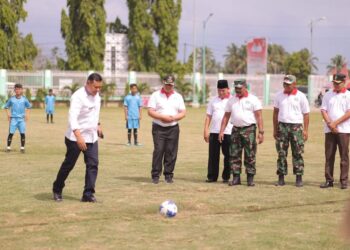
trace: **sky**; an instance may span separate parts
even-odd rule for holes
[[[193,51],[193,45],[203,46],[203,23],[209,15],[213,14],[206,24],[205,37],[205,43],[214,53],[215,59],[223,64],[227,48],[232,42],[240,46],[253,37],[266,37],[269,43],[281,44],[289,53],[306,48],[310,49],[311,40],[310,23],[313,22],[313,53],[319,60],[316,64],[319,69],[318,74],[326,74],[326,66],[330,63],[330,59],[339,53],[346,58],[350,65],[350,0],[246,0],[242,1],[234,0],[182,0],[182,12],[179,29],[179,45],[178,59],[183,61],[185,54],[186,58]],[[66,0],[28,0],[24,7],[28,13],[27,20],[19,25],[20,31],[24,34],[32,33],[35,43],[42,48],[44,53],[48,54],[51,48],[57,46],[64,52],[64,42],[60,33],[60,17],[62,9],[66,8]],[[121,19],[124,24],[128,25],[128,9],[125,0],[105,0],[105,7],[107,14],[107,21],[114,21],[117,16]],[[327,20],[316,21],[324,16]]]

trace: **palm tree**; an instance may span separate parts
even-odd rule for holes
[[[185,98],[183,99],[189,98],[192,93],[192,84],[188,82],[183,81],[185,80],[178,79],[176,82],[175,87],[178,92]]]
[[[267,69],[268,73],[277,74],[284,73],[284,62],[286,59],[288,55],[288,54],[285,50],[281,45],[273,44],[272,44],[268,46],[268,62]]]
[[[224,70],[225,73],[244,74],[246,73],[247,67],[247,60],[246,62],[247,56],[246,49],[246,45],[242,45],[241,47],[237,47],[233,42],[231,45],[227,47],[227,54],[224,55],[225,59]]]
[[[140,95],[143,94],[149,94],[150,92],[150,86],[146,83],[140,83],[142,84],[137,84],[138,91]]]
[[[101,91],[101,95],[103,99],[103,106],[106,107],[107,107],[107,104],[110,97],[113,96],[114,93],[116,88],[116,84],[114,83],[108,83],[110,84],[103,83],[102,86]]]
[[[75,83],[70,86],[68,85],[64,86],[63,90],[64,89],[65,90],[69,90],[71,96],[76,90],[77,90],[79,89],[81,85],[79,83]]]
[[[347,62],[346,63],[346,58],[341,55],[337,54],[335,57],[331,58],[331,63],[327,66],[328,72],[329,73],[336,71],[335,73],[339,73]]]

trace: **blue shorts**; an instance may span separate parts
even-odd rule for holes
[[[46,114],[53,114],[54,112],[54,110],[52,109],[46,109]]]
[[[139,119],[128,119],[126,123],[126,128],[129,129],[135,129],[139,128]]]
[[[26,129],[26,124],[24,118],[11,118],[10,126],[9,131],[9,133],[14,134],[16,130],[17,128],[21,134],[24,134]]]

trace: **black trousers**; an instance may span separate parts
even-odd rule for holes
[[[164,175],[167,180],[173,178],[173,173],[177,157],[179,136],[179,126],[177,125],[169,127],[163,127],[157,124],[153,124],[152,131],[154,147],[152,163],[152,170],[151,172],[152,178],[158,178],[162,173],[162,167],[164,164]]]
[[[222,179],[225,180],[229,180],[230,178],[230,174],[231,170],[229,160],[230,135],[224,135],[224,139],[222,143],[219,142],[218,138],[219,134],[214,133],[210,133],[209,140],[209,148],[208,169],[207,180],[217,181],[219,173],[220,153],[220,147],[224,156],[224,168],[222,174]]]
[[[98,172],[98,143],[97,141],[94,143],[87,143],[87,150],[83,151],[84,157],[84,161],[86,165],[85,181],[85,185],[83,195],[86,196],[90,196],[95,193],[95,185]],[[76,142],[65,138],[65,142],[67,150],[64,160],[60,168],[55,181],[53,184],[53,191],[57,193],[61,193],[65,185],[65,181],[67,178],[70,172],[74,167],[79,156],[81,152]]]

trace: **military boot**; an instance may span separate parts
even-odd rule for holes
[[[285,185],[284,176],[285,175],[279,175],[278,179],[278,183],[277,181],[276,186],[284,186]]]
[[[247,186],[251,187],[255,186],[254,179],[254,175],[252,174],[247,174]]]
[[[230,186],[241,185],[240,175],[239,174],[235,174],[234,173],[232,182],[229,183]]]
[[[295,183],[296,187],[302,187],[303,185],[302,179],[302,175],[296,175],[296,185]]]

